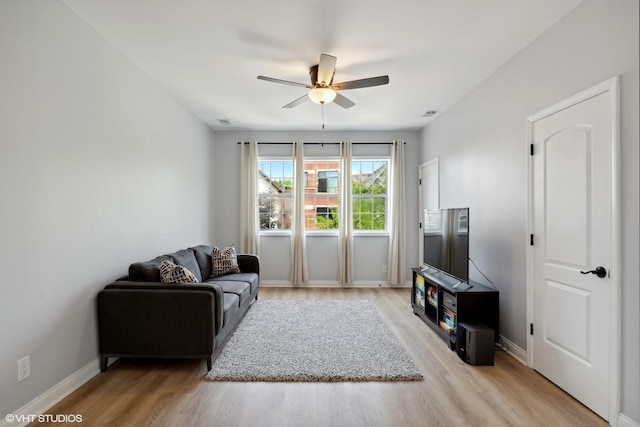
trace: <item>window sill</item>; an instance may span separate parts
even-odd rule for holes
[[[367,230],[363,231],[359,230],[354,232],[354,237],[389,237],[389,231],[383,231]],[[316,236],[320,237],[325,236],[329,237],[334,236],[338,236],[338,231],[336,230],[318,231],[320,230],[310,230],[306,232],[306,237],[312,237]],[[291,236],[291,230],[279,230],[277,231],[264,231],[260,232],[260,237],[283,236]]]
[[[260,237],[285,236],[290,236],[292,231],[288,230],[275,230],[273,231],[262,231],[259,233]]]
[[[379,230],[381,231],[373,230],[357,230],[359,231],[354,231],[354,237],[367,237],[371,236],[376,237],[387,237],[389,236],[389,232],[385,230]]]
[[[319,236],[328,237],[337,237],[338,235],[338,230],[307,230],[306,232],[306,236],[309,237]]]

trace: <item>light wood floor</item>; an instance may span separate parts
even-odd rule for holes
[[[120,360],[113,364],[106,373],[98,375],[50,410],[49,414],[82,414],[83,425],[263,426],[595,426],[608,424],[554,385],[504,352],[496,351],[495,366],[471,366],[462,362],[428,326],[411,312],[409,289],[288,289],[265,288],[260,290],[260,299],[308,299],[312,300],[365,299],[372,301],[425,376],[424,381],[408,382],[312,383],[254,383],[212,382],[204,380],[206,365],[203,360]]]

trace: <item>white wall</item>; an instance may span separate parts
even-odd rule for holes
[[[216,245],[221,246],[239,242],[240,170],[240,148],[236,142],[243,140],[257,140],[261,142],[284,142],[298,139],[309,142],[337,142],[343,139],[349,139],[353,142],[384,142],[399,138],[405,141],[406,222],[407,280],[411,280],[410,268],[418,265],[417,245],[418,191],[417,183],[418,169],[418,132],[407,131],[391,132],[320,131],[315,132],[234,131],[215,131],[215,156],[216,206],[214,224],[216,232]],[[354,238],[354,280],[356,285],[386,284],[386,274],[380,268],[387,263],[388,237],[363,236]],[[338,275],[337,236],[307,236],[307,243],[311,285],[335,284]],[[261,279],[283,284],[287,283],[290,266],[290,236],[262,236],[261,241]],[[304,148],[307,155],[339,155],[338,145],[309,145]],[[368,146],[356,144],[353,155],[389,154],[389,145]],[[259,149],[261,155],[291,155],[292,145],[261,145]]]
[[[615,75],[621,75],[622,215],[622,412],[640,423],[639,308],[640,303],[638,261],[640,257],[638,220],[639,214],[638,72],[639,50],[638,2],[634,0],[611,1],[585,0],[576,9],[506,64],[472,93],[427,126],[422,134],[421,162],[440,156],[441,206],[470,205],[471,256],[500,289],[501,334],[522,348],[526,348],[525,252],[526,248],[526,172],[525,117]],[[471,266],[472,279],[483,280]]]
[[[213,188],[211,172],[213,132],[187,112],[59,1],[3,0],[0,7],[0,263],[0,414],[10,414],[98,357],[95,305],[96,293],[110,281],[126,273],[129,263],[211,240],[210,207]],[[31,376],[18,384],[16,360],[31,355]]]

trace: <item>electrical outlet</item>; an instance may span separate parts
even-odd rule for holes
[[[382,265],[382,272],[385,273],[387,272],[387,265]]]
[[[30,376],[30,355],[29,357],[28,355],[17,361],[18,369],[18,382],[22,381],[25,379]]]

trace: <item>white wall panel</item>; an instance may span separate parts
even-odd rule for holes
[[[0,414],[11,413],[98,358],[95,300],[97,292],[111,281],[126,274],[130,263],[207,241],[212,237],[211,213],[212,175],[210,171],[213,132],[178,104],[59,1],[0,1],[0,118],[0,271]],[[26,355],[31,356],[31,376],[18,384],[16,361]]]

